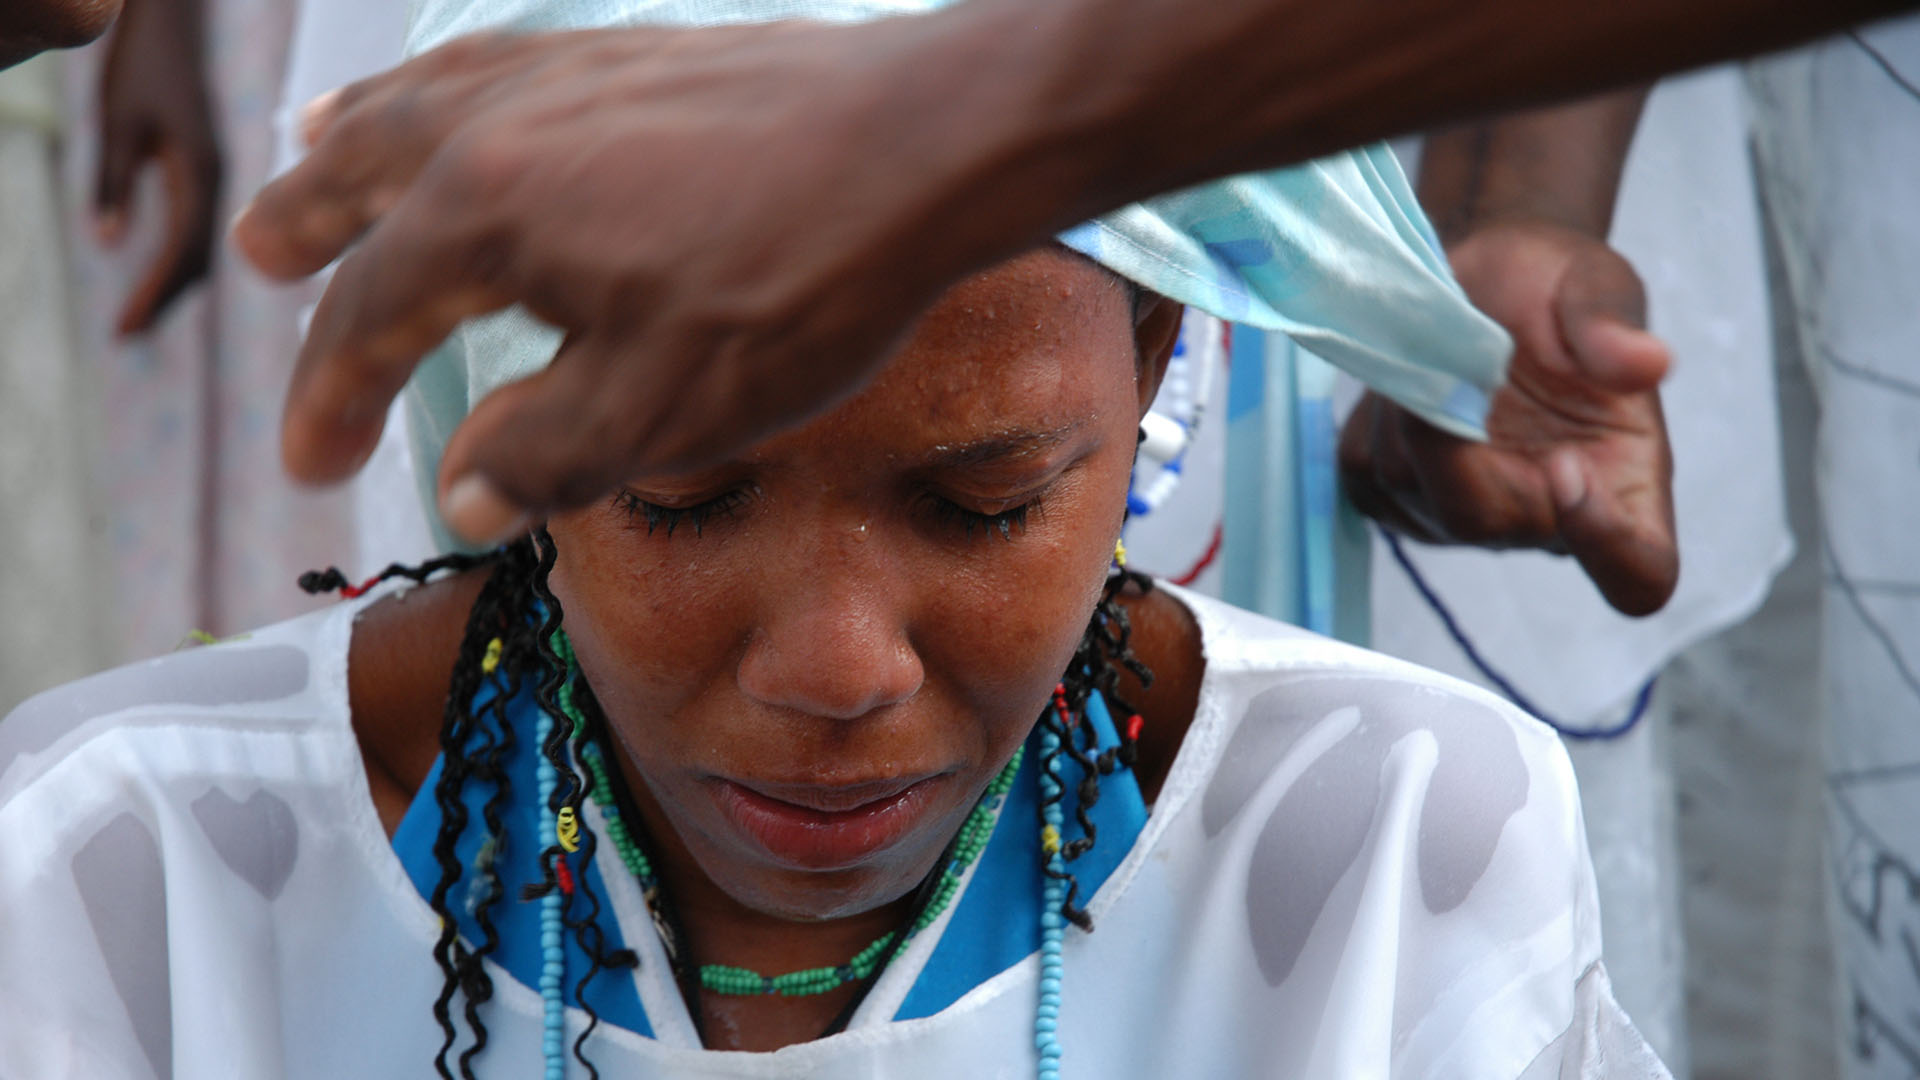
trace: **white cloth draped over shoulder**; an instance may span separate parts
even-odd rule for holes
[[[1176,591],[1199,618],[1208,663],[1196,717],[1144,832],[1091,903],[1095,933],[1069,932],[1061,1036],[1071,1077],[1667,1078],[1613,999],[1602,964],[1594,887],[1571,770],[1553,735],[1503,702],[1457,681]],[[257,1078],[419,1077],[442,1037],[429,1012],[442,980],[431,954],[438,921],[405,876],[372,807],[347,708],[346,655],[357,604],[345,604],[238,639],[106,673],[33,698],[0,725],[0,1052],[0,1076],[46,1080],[242,1076]],[[845,1033],[768,1054],[705,1052],[663,1024],[659,1042],[602,1026],[587,1049],[609,1077],[1031,1077],[1037,960],[1031,955],[933,1016],[901,1022],[870,1006]],[[539,994],[497,969],[480,1076],[526,1075],[540,1066]],[[635,979],[657,979],[666,968],[634,890],[613,890],[608,910],[644,955]],[[894,1001],[926,953],[916,948],[886,971],[869,1002]]]

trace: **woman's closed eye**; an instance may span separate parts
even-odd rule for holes
[[[960,531],[966,540],[972,540],[977,529],[984,538],[991,538],[996,532],[1003,540],[1011,542],[1017,533],[1024,533],[1030,513],[1038,509],[1040,501],[1037,496],[1020,503],[989,512],[969,507],[944,496],[931,495],[929,511],[943,527]]]
[[[644,523],[648,535],[652,536],[657,529],[664,528],[669,538],[683,525],[691,526],[696,536],[703,535],[706,523],[716,516],[732,517],[749,500],[748,492],[738,489],[733,489],[702,501],[681,505],[668,504],[647,500],[631,490],[623,490],[615,496],[615,505],[626,512],[631,526],[637,527]]]
[[[924,490],[912,502],[913,512],[945,536],[967,542],[996,536],[1009,543],[1025,532],[1032,516],[1039,511],[1048,484],[1023,494],[998,498]],[[718,518],[734,519],[753,501],[754,492],[748,487],[734,487],[708,497],[667,496],[624,489],[614,495],[613,506],[625,515],[629,528],[644,528],[649,537],[662,530],[668,538],[688,526],[696,537],[704,536],[706,527]]]

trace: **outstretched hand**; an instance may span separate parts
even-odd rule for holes
[[[309,157],[259,195],[234,226],[236,244],[260,270],[283,279],[312,274],[347,250],[318,308],[289,388],[282,456],[296,479],[331,483],[352,474],[375,446],[388,404],[421,358],[464,319],[518,302],[568,335],[552,366],[483,400],[450,439],[438,481],[447,522],[473,540],[510,534],[528,514],[588,502],[639,472],[707,465],[852,393],[879,365],[895,339],[952,278],[997,256],[966,230],[931,228],[963,206],[964,179],[947,166],[956,126],[937,122],[949,94],[936,74],[879,70],[903,51],[868,41],[874,35],[924,32],[907,19],[846,28],[787,23],[687,31],[646,29],[464,38],[319,101],[307,113]]]
[[[1517,344],[1507,383],[1493,397],[1484,445],[1447,435],[1382,397],[1366,394],[1343,429],[1339,456],[1346,489],[1358,508],[1395,531],[1427,542],[1542,548],[1575,556],[1610,604],[1626,614],[1649,614],[1666,604],[1678,581],[1678,559],[1671,488],[1672,460],[1657,388],[1671,362],[1665,345],[1645,330],[1645,296],[1637,275],[1619,254],[1585,233],[1535,221],[1484,225],[1451,248],[1453,270],[1474,302],[1509,330]]]
[[[117,247],[129,229],[136,176],[149,162],[161,165],[168,206],[161,245],[126,299],[115,325],[120,335],[146,333],[184,292],[209,274],[212,264],[223,165],[206,78],[199,0],[132,0],[110,45],[102,73],[100,93],[101,148],[94,202],[95,221],[102,243]]]

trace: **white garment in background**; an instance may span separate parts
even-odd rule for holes
[[[305,148],[301,143],[300,110],[319,95],[395,66],[401,61],[410,4],[402,0],[300,0],[292,33],[281,101],[274,114],[275,150],[273,172],[276,176],[304,156]]]
[[[1593,883],[1570,766],[1552,733],[1489,694],[1408,664],[1314,637],[1181,591],[1201,628],[1207,664],[1195,718],[1140,839],[1088,905],[1098,932],[1068,934],[1060,1034],[1069,1078],[1397,1077],[1406,1080],[1638,1080],[1668,1076],[1612,1000],[1601,959]],[[93,677],[29,701],[0,728],[0,908],[0,1075],[47,1080],[217,1076],[313,1078],[421,1076],[442,1039],[428,1009],[443,981],[431,954],[439,923],[405,874],[372,807],[347,706],[346,658],[356,602],[216,645]],[[1021,1078],[1033,1075],[1037,957],[1031,955],[934,1016],[897,1023],[871,1009],[843,1033],[769,1054],[707,1052],[664,1033],[660,1042],[602,1026],[587,1047],[605,1076]],[[540,997],[496,967],[481,1076],[526,1075],[540,1068]],[[664,957],[636,889],[609,889],[607,914],[641,950],[642,1000],[675,1003]],[[894,1000],[928,952],[917,947],[885,970],[869,1001]],[[598,852],[604,880],[630,882],[611,844]]]
[[[104,638],[104,622],[113,590],[99,533],[105,530],[88,467],[98,425],[96,381],[75,344],[67,241],[61,231],[65,204],[58,180],[59,102],[56,55],[46,55],[0,72],[0,508],[0,609],[13,615],[0,630],[0,712],[33,693],[112,662]]]
[[[286,76],[279,107],[275,110],[275,176],[287,170],[304,156],[299,115],[306,104],[326,92],[386,70],[401,62],[410,4],[396,0],[304,0],[299,4],[289,48]],[[375,451],[351,483],[356,545],[353,573],[370,575],[391,562],[415,563],[436,554],[414,483],[406,430],[406,409],[398,403],[389,410],[386,428]],[[311,312],[303,312],[302,337]]]
[[[1681,558],[1680,584],[1671,603],[1655,616],[1633,620],[1611,610],[1575,562],[1542,553],[1441,549],[1406,542],[1405,550],[1487,660],[1546,713],[1574,727],[1605,728],[1622,721],[1641,687],[1683,649],[1742,620],[1759,605],[1794,549],[1785,521],[1770,326],[1738,70],[1722,68],[1662,83],[1650,97],[1623,178],[1611,242],[1634,263],[1647,287],[1651,328],[1672,346],[1675,366],[1661,393],[1675,457],[1674,493]],[[1619,995],[1682,1076],[1690,1057],[1687,965],[1672,778],[1664,747],[1665,703],[1657,694],[1644,723],[1625,738],[1579,746],[1573,753],[1588,817]],[[1375,544],[1373,646],[1487,684],[1382,544]],[[1692,1004],[1718,1017],[1711,980]]]
[[[1820,407],[1815,464],[1822,571],[1820,697],[1825,725],[1828,901],[1839,990],[1836,1011],[1841,1075],[1849,1080],[1907,1080],[1920,1075],[1920,19],[1909,18],[1872,26],[1748,68],[1758,177],[1787,278],[1785,292]]]

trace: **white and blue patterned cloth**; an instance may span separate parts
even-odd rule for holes
[[[1384,146],[1374,146],[1287,168],[1215,181],[1138,203],[1066,231],[1058,239],[1142,286],[1232,322],[1285,334],[1447,431],[1481,438],[1489,394],[1502,381],[1512,342],[1501,328],[1470,305],[1453,279],[1398,163]],[[408,38],[408,53],[419,53],[462,35],[487,30],[537,31],[648,24],[702,26],[796,18],[846,22],[932,11],[947,0],[421,0]],[[518,308],[467,322],[423,364],[409,391],[409,412],[419,481],[429,507],[441,449],[459,421],[487,392],[544,368],[558,349],[561,335]],[[452,538],[435,522],[443,545]]]

